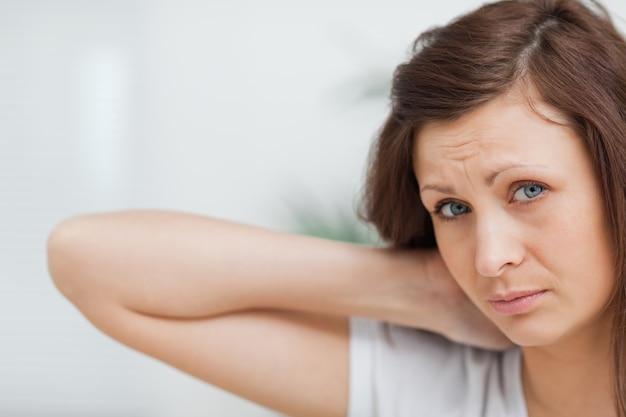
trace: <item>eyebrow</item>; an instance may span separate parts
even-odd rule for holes
[[[496,168],[488,173],[484,180],[485,185],[492,186],[498,176],[503,173],[507,171],[512,169],[523,168],[546,168],[542,165],[532,164],[521,164],[511,163]],[[455,194],[454,190],[452,187],[436,184],[426,184],[420,187],[420,192],[431,190],[437,191],[444,194]]]

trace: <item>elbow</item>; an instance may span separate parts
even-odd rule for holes
[[[85,248],[88,244],[83,227],[81,218],[77,217],[64,221],[53,229],[49,236],[47,243],[47,256],[49,273],[55,285],[62,294],[74,303],[83,291],[84,283],[80,281],[83,276],[85,257]]]

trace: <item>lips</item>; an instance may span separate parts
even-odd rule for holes
[[[489,298],[488,301],[494,310],[500,314],[509,315],[520,314],[527,311],[541,299],[546,292],[545,290],[534,290],[532,291],[524,291],[512,292],[500,295],[496,295]]]

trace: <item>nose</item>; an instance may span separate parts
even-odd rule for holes
[[[496,277],[501,275],[508,269],[517,266],[522,262],[524,255],[524,246],[519,237],[514,222],[506,218],[506,215],[491,212],[488,218],[477,219],[476,228],[476,241],[475,264],[477,272],[483,276],[488,277]]]

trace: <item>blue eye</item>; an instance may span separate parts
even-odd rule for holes
[[[523,201],[532,199],[542,194],[544,190],[544,186],[534,183],[519,187],[514,194],[514,199],[517,201]]]
[[[465,213],[469,212],[469,208],[467,205],[457,202],[452,201],[441,204],[436,211],[443,217],[448,218],[456,217]]]

